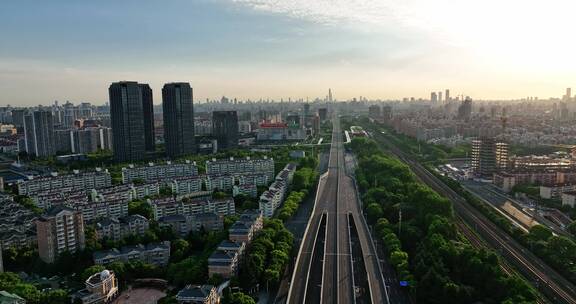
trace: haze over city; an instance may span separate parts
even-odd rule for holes
[[[244,99],[287,99],[323,97],[328,86],[334,89],[335,97],[342,100],[362,96],[372,99],[400,99],[408,96],[427,97],[429,91],[452,87],[454,95],[462,93],[478,99],[516,99],[535,95],[542,99],[557,95],[576,80],[576,63],[572,58],[576,50],[576,43],[570,38],[576,4],[572,1],[485,1],[472,3],[448,0],[437,1],[283,0],[272,0],[76,1],[54,0],[48,5],[39,5],[37,1],[11,1],[4,3],[0,15],[0,93],[0,103],[22,106],[51,103],[55,100],[89,101],[99,105],[107,101],[107,84],[119,80],[132,80],[149,83],[155,89],[155,103],[159,104],[161,84],[171,81],[189,81],[195,89],[195,100],[214,99],[224,95]]]

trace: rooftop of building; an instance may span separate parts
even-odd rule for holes
[[[183,215],[167,215],[169,216],[164,216],[158,219],[158,222],[163,223],[167,223],[182,222],[186,222],[186,217]]]
[[[43,216],[40,218],[47,219],[48,217],[52,217],[57,216],[63,213],[73,213],[77,212],[73,209],[69,207],[61,205],[57,206],[55,206],[47,210]]]
[[[245,243],[240,243],[228,240],[223,240],[218,246],[218,250],[239,250],[244,244]]]
[[[216,220],[220,220],[221,217],[217,214],[213,212],[206,212],[204,213],[199,213],[194,215],[195,219],[198,220],[203,221]]]
[[[109,278],[114,275],[114,272],[110,270],[104,270],[100,272],[95,274],[94,274],[87,279],[86,282],[88,284],[93,285],[97,285],[101,283]]]
[[[264,161],[268,162],[273,161],[273,159],[266,156],[264,156],[261,158],[254,158],[254,159],[248,156],[245,158],[237,158],[231,157],[228,159],[220,159],[212,158],[211,160],[207,160],[205,164],[213,164],[232,163],[249,161],[256,162],[264,162]]]
[[[187,285],[187,286],[179,291],[177,295],[177,298],[193,298],[204,299],[209,296],[214,286],[210,285]]]
[[[212,264],[213,262],[220,261],[232,261],[234,258],[236,254],[227,251],[219,250],[215,250],[210,256],[208,260],[209,264]]]
[[[93,258],[97,260],[109,257],[113,257],[127,254],[147,251],[164,250],[170,250],[170,241],[163,241],[165,242],[151,243],[146,245],[140,244],[129,246],[124,246],[119,249],[114,248],[107,250],[97,251],[93,253]]]

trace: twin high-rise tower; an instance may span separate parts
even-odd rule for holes
[[[155,151],[154,120],[152,90],[148,84],[141,84],[131,81],[114,82],[109,89],[111,120],[112,124],[114,159],[121,162],[144,160],[147,151]],[[192,89],[188,83],[171,83],[165,85],[162,91],[163,101],[164,131],[166,142],[166,152],[169,157],[176,157],[195,152],[194,137],[194,126],[192,94]]]
[[[188,83],[171,83],[164,85],[162,90],[163,104],[164,136],[167,156],[173,158],[184,155],[195,153],[194,126],[193,95],[192,89]]]
[[[154,146],[152,98],[151,88],[146,84],[140,84],[130,81],[125,81],[112,84],[109,88],[111,121],[112,125],[114,158],[118,161],[136,161],[144,159],[147,148],[153,150]]]

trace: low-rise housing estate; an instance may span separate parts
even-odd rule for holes
[[[149,220],[143,216],[135,214],[137,215],[130,215],[118,218],[113,217],[109,218],[104,218],[96,222],[95,225],[96,234],[98,239],[102,239],[104,238],[116,241],[120,240],[130,235],[142,236],[149,228]]]
[[[66,174],[60,175],[57,173],[52,173],[52,175],[43,177],[31,177],[27,180],[19,180],[17,183],[18,194],[22,195],[31,195],[45,191],[56,190],[64,188],[71,188],[75,190],[82,190],[82,191],[107,187],[111,186],[111,177],[108,171],[97,167],[95,172],[79,172],[78,170],[74,170],[72,174]]]
[[[260,196],[259,205],[260,210],[264,216],[264,217],[268,218],[272,217],[275,211],[283,202],[285,198],[293,178],[294,173],[296,169],[296,165],[289,162],[283,170],[278,173],[274,182],[270,185],[269,189]]]
[[[239,261],[239,256],[237,252],[233,251],[227,251],[217,250],[212,253],[208,259],[208,268],[210,277],[214,275],[219,275],[224,278],[230,278],[235,275],[236,275],[238,267]]]
[[[235,213],[235,206],[233,198],[215,199],[211,198],[189,199],[185,199],[179,200],[172,197],[171,198],[157,199],[148,201],[152,207],[154,215],[154,219],[157,220],[162,217],[173,215],[179,215],[190,216],[196,214],[213,212],[221,216],[234,215]]]
[[[274,161],[272,158],[264,157],[260,159],[252,159],[249,157],[237,159],[234,158],[217,160],[213,159],[209,161],[206,161],[206,175],[224,175],[247,174],[259,174],[261,173],[267,175],[271,181],[274,177]]]
[[[114,248],[109,250],[94,252],[93,257],[94,263],[98,265],[104,265],[118,261],[122,262],[141,261],[149,264],[153,264],[159,266],[164,266],[168,264],[170,257],[170,242],[168,241],[157,243],[152,243],[145,245],[125,246],[119,249]]]
[[[128,167],[122,168],[122,183],[130,183],[137,179],[146,182],[152,182],[169,180],[181,177],[198,176],[198,169],[195,162],[187,160],[183,163],[176,163],[169,161],[164,164],[158,164],[150,163],[146,166],[141,166],[129,165]]]
[[[249,244],[255,234],[256,233],[263,228],[263,216],[259,210],[249,210],[244,212],[236,222],[230,227],[229,232],[229,240],[239,243],[243,243]]]

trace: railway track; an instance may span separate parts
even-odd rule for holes
[[[539,258],[525,248],[499,227],[489,220],[479,211],[470,205],[458,194],[421,165],[407,157],[404,153],[387,141],[384,137],[380,137],[387,145],[390,151],[409,166],[419,179],[430,186],[434,190],[448,198],[452,201],[457,215],[463,222],[473,226],[478,233],[490,247],[500,254],[510,265],[514,265],[532,284],[550,300],[555,303],[563,303],[572,304],[576,303],[576,289],[574,285],[548,266]],[[465,229],[460,229],[464,235],[472,238],[471,242],[479,242]],[[459,228],[463,228],[460,224]]]

